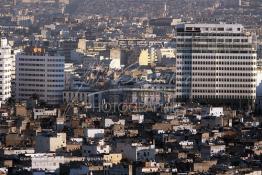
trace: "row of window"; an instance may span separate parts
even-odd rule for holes
[[[64,62],[64,59],[48,59],[49,62]]]
[[[60,89],[58,90],[47,90],[47,92],[62,92],[62,90]]]
[[[249,94],[256,93],[256,91],[254,90],[219,90],[207,89],[209,90],[201,89],[194,89],[196,90],[192,90],[193,94],[194,93],[235,93],[239,94],[240,93],[244,93]],[[177,92],[187,93],[191,93],[191,91],[191,90],[187,89],[178,89]]]
[[[20,73],[19,76],[33,76],[34,77],[39,76],[44,77],[46,75],[44,74],[32,74]]]
[[[22,89],[18,89],[22,92],[45,92],[45,90],[43,89],[26,89],[20,88]]]
[[[9,92],[4,92],[6,93],[0,92],[0,95],[6,95],[10,94],[10,90]]]
[[[43,79],[28,79],[20,78],[19,81],[28,81],[41,82],[45,82],[45,80]]]
[[[247,45],[247,44],[240,45],[234,44],[235,45],[231,44],[212,44],[214,43],[210,44],[196,44],[192,43],[190,44],[177,44],[177,48],[192,48],[190,47],[199,48],[218,48],[233,49],[237,49],[239,48],[244,49],[248,49],[252,48],[252,45],[250,44]]]
[[[64,64],[49,64],[46,66],[51,67],[64,67]]]
[[[0,72],[11,72],[11,70],[0,70]]]
[[[221,37],[219,36],[223,37],[225,36],[234,37],[238,37],[242,36],[243,37],[247,37],[242,33],[205,33],[189,32],[179,32],[179,31],[175,34],[178,36],[177,38],[179,38],[180,35],[181,36],[216,36]]]
[[[47,82],[64,82],[64,80],[47,80]]]
[[[1,74],[0,78],[11,78],[11,75],[7,75],[3,76]]]
[[[226,54],[224,53],[229,54],[256,54],[256,50],[252,49],[248,50],[225,50],[227,49],[222,50],[224,49],[218,50],[219,49],[211,50],[207,48],[208,49],[191,49],[193,48],[185,49],[179,49],[178,47],[177,52],[180,53],[191,53],[189,54],[195,53],[199,53],[204,54],[202,53],[217,54]]]
[[[248,41],[248,39],[243,39],[235,38],[237,39],[227,38],[207,38],[209,39],[201,38],[179,38],[175,41],[177,41],[177,43],[182,43],[186,42],[190,43],[195,42],[204,42],[213,43],[217,42],[222,43],[222,42],[230,43],[234,42],[232,43],[238,43],[242,42],[243,43],[247,43]]]
[[[8,86],[0,86],[1,91],[2,90],[7,90],[11,88]],[[4,88],[3,89],[3,87],[4,87]]]
[[[29,63],[31,64],[27,63],[19,63],[19,66],[32,66],[41,67],[45,67],[45,64],[35,64]]]
[[[41,62],[46,61],[46,59],[47,58],[41,58],[43,59],[37,58],[19,58],[19,61],[31,61],[29,62],[36,61],[40,61],[38,62],[43,61]],[[53,59],[49,58],[47,60],[49,62],[64,62],[64,59],[58,58],[51,58]]]
[[[19,86],[23,86],[32,87],[45,87],[45,85],[43,84],[29,84],[19,83]]]
[[[41,59],[29,58],[19,58],[19,61],[31,61],[29,62],[36,61],[45,61],[45,59]]]
[[[208,31],[233,31],[233,28],[229,27],[231,28],[217,27],[219,28],[214,27],[210,28],[212,27],[203,27],[199,28],[201,27],[186,27],[186,31],[199,31],[200,32],[202,28],[202,30],[203,32],[203,30]],[[238,28],[236,29],[239,31],[242,29]]]
[[[64,77],[64,75],[62,74],[48,74],[47,77]]]
[[[4,84],[2,83],[6,84],[10,84],[10,81],[0,81],[0,84]]]
[[[5,64],[4,67],[12,66],[11,65],[11,64]],[[0,68],[1,67],[4,65],[0,64]]]
[[[184,77],[186,78],[177,78],[177,81],[192,82],[190,81],[205,82],[256,82],[256,79],[254,78],[249,79],[245,79],[239,78],[240,79],[234,78],[190,78]]]
[[[192,84],[193,87],[216,87],[231,88],[256,88],[256,84]]]
[[[198,90],[192,90],[193,93],[254,93],[257,91],[249,90],[206,90],[200,89]]]
[[[257,69],[254,67],[179,67],[178,65],[177,70],[223,70],[238,71],[254,71]]]
[[[30,71],[43,72],[46,70],[44,69],[33,69],[29,68],[31,69],[27,68],[19,68],[19,71]]]
[[[248,62],[234,61],[236,62],[232,61],[177,61],[177,64],[191,64],[189,65],[193,64],[198,65],[196,64],[201,65],[256,65],[256,62]]]
[[[206,55],[199,55],[195,56],[187,55],[177,55],[177,59],[191,59],[189,60],[196,59],[212,59],[210,60],[219,59],[226,59],[224,60],[234,59],[238,60],[241,59],[248,60],[252,59],[256,60],[256,56],[222,56]]]
[[[51,72],[64,72],[64,69],[49,69],[46,71]]]
[[[190,75],[197,76],[256,76],[256,73],[218,73],[202,72],[192,72],[194,73],[186,72],[178,72],[177,75],[188,76],[192,76]]]
[[[252,99],[256,97],[245,95],[193,95],[192,97],[195,99],[228,99],[232,100],[233,99]],[[176,97],[178,98],[189,98],[189,95],[180,95],[178,96]]]
[[[254,88],[257,86],[254,84],[204,84],[198,83],[196,84],[192,84],[192,87],[197,87],[206,88],[204,87],[208,88],[206,87],[211,88],[209,87],[216,88],[216,87],[219,88],[217,87],[223,88],[221,87],[226,88]],[[177,87],[183,87],[181,86],[185,87],[185,84],[181,84],[179,83],[178,82]],[[190,86],[191,88],[191,83]],[[186,87],[188,87],[187,85]]]
[[[28,94],[20,93],[18,95],[21,97],[32,97],[32,94]],[[39,97],[46,97],[42,94],[38,94]]]
[[[35,76],[41,77],[45,77],[45,74],[32,74],[20,73],[19,76],[30,76],[37,77]],[[64,75],[62,74],[48,74],[47,77],[64,77]]]
[[[89,94],[84,95],[86,94],[84,93],[76,93],[78,94],[71,92],[73,93],[67,93],[69,94],[65,93],[64,92],[64,96],[67,96],[68,95],[70,99],[72,95],[74,97],[77,95],[79,99],[81,95],[82,97],[83,98]]]
[[[47,87],[64,87],[64,85],[58,84],[51,84],[53,85],[48,84]]]

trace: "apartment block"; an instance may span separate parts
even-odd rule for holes
[[[65,60],[63,56],[58,56],[54,54],[50,54],[42,48],[31,48],[24,52],[17,55],[16,58],[16,99],[19,101],[23,100],[27,100],[31,98],[35,95],[39,97],[40,100],[44,101],[49,104],[58,104],[62,103],[63,99],[64,81],[64,60]]]
[[[178,24],[176,28],[177,56],[176,67],[176,82],[177,90],[176,94],[178,99],[189,100],[195,99],[214,100],[214,99],[223,101],[228,100],[238,101],[241,100],[254,101],[256,97],[256,64],[257,60],[256,45],[256,38],[255,34],[245,31],[245,29],[242,25],[236,24]]]

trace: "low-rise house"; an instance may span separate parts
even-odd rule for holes
[[[102,138],[101,140],[89,141],[92,143],[88,144],[82,145],[82,156],[86,157],[95,156],[103,154],[109,154],[111,149],[110,145],[106,144]]]
[[[193,149],[194,146],[194,142],[190,141],[182,141],[178,143],[180,144],[179,145],[184,149]]]
[[[87,128],[84,128],[84,137],[88,139],[93,138],[103,138],[104,136],[104,129]]]
[[[172,131],[173,129],[173,128],[172,124],[168,123],[157,123],[153,125],[152,126],[152,130],[156,130],[167,131]]]
[[[123,157],[129,160],[130,161],[151,161],[155,160],[155,156],[156,152],[155,145],[144,145],[140,143],[117,143],[116,151],[123,153]]]
[[[164,163],[150,162],[145,162],[145,166],[141,167],[140,173],[147,174],[152,174],[150,173],[159,174],[166,173],[168,173],[164,175],[171,175],[172,173],[171,174],[171,169],[169,168],[165,168]]]
[[[65,147],[66,152],[71,152],[72,153],[76,151],[80,151],[81,149],[81,144],[79,143],[67,143],[66,145],[66,149]]]
[[[139,123],[143,123],[144,121],[144,115],[138,114],[132,114],[131,118],[133,122],[134,121]]]
[[[125,135],[125,129],[123,125],[119,124],[115,124],[112,129],[113,135],[117,137],[120,137]]]
[[[7,134],[5,137],[5,146],[19,146],[23,140],[23,136],[19,134],[15,133],[9,133],[11,134]]]
[[[113,125],[121,125],[125,126],[125,120],[116,120],[116,121],[112,119],[109,118],[105,118],[104,123],[104,127],[107,128],[111,127]]]
[[[109,153],[111,154],[106,154],[103,156],[103,160],[107,163],[115,164],[119,164],[121,162],[122,158],[122,154],[120,153]]]
[[[193,171],[198,173],[202,173],[206,172],[213,166],[217,164],[217,161],[215,160],[209,160],[211,161],[206,161],[194,163],[193,167]]]
[[[131,129],[127,130],[127,136],[130,137],[135,137],[139,134],[138,130],[134,129]]]
[[[37,153],[42,153],[55,152],[60,150],[66,147],[66,133],[59,133],[55,134],[45,133],[39,133],[36,137],[35,142],[36,140],[35,149]]]
[[[38,108],[34,108],[33,111],[33,115],[34,119],[45,118],[52,116],[56,116],[55,117],[58,115],[58,110],[56,108],[54,109]]]
[[[16,113],[17,116],[25,118],[26,117],[30,117],[31,115],[31,113],[28,109],[27,111],[27,107],[26,104],[16,104],[16,109],[15,107]]]
[[[201,156],[204,160],[205,159],[209,158],[217,154],[220,154],[225,152],[225,150],[226,146],[224,145],[205,145],[204,147],[204,144],[201,148]]]
[[[25,155],[31,159],[31,169],[34,170],[43,170],[46,172],[54,172],[59,173],[60,169],[60,164],[63,164],[71,162],[84,161],[84,158],[82,157],[73,157],[57,156],[54,154],[47,154],[45,153],[41,154],[37,153],[39,154],[27,154]]]
[[[9,156],[23,154],[33,154],[35,153],[35,149],[34,148],[18,149],[9,149],[5,148],[0,151],[2,156]]]

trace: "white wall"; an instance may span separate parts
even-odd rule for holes
[[[132,114],[132,121],[138,121],[138,123],[143,123],[144,119],[144,115],[136,114]]]
[[[123,153],[123,157],[126,158],[131,161],[146,161],[155,160],[155,156],[156,152],[155,147],[154,145],[146,146],[144,146],[140,144],[121,143],[120,143],[117,143],[117,147],[116,150]]]
[[[85,128],[84,131],[84,136],[87,138],[103,138],[104,136],[104,129],[99,129]]]
[[[105,128],[106,128],[110,127],[115,124],[118,124],[125,125],[125,120],[119,120],[115,122],[111,119],[110,118],[106,118],[105,121],[105,126],[104,124]]]
[[[33,112],[34,119],[37,119],[43,117],[53,116],[57,116],[57,110],[56,108],[52,110],[47,109],[43,108],[35,108],[34,107]]]

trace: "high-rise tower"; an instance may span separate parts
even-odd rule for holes
[[[176,26],[177,56],[176,81],[178,99],[205,99],[203,100],[213,99],[225,101],[228,100],[234,100],[239,101],[240,99],[247,100],[254,100],[256,96],[256,62],[257,58],[256,47],[256,39],[255,35],[245,31],[243,25],[233,24],[180,24]]]
[[[30,48],[23,52],[18,54],[16,57],[16,99],[17,101],[30,99],[35,94],[39,96],[40,100],[44,101],[49,104],[60,104],[63,100],[64,80],[64,62],[65,58],[63,56],[59,56],[54,54],[50,54],[42,48]]]
[[[12,65],[12,61],[13,55],[11,46],[8,43],[8,42],[7,38],[2,37],[0,41],[1,42],[0,47],[0,102],[2,103],[11,96],[11,81]]]

